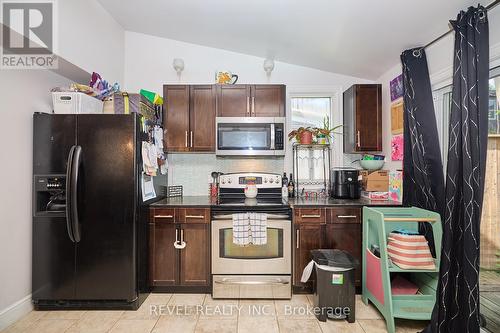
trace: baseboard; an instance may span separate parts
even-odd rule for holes
[[[0,331],[4,329],[12,324],[34,309],[31,300],[31,294],[12,304],[6,308],[0,311]]]

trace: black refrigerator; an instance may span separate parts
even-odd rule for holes
[[[32,299],[36,309],[70,308],[75,309],[137,309],[147,295],[147,225],[144,219],[140,181],[142,165],[141,157],[141,139],[143,135],[140,115],[134,114],[124,115],[54,114],[35,113],[33,133],[33,168]]]

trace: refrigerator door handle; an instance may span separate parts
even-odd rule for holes
[[[82,150],[81,146],[75,146],[74,154],[71,168],[72,170],[71,178],[70,199],[71,200],[70,209],[71,218],[74,241],[78,243],[81,239],[80,232],[80,227],[78,209],[78,185],[79,171],[81,166],[82,160]]]
[[[72,222],[72,213],[71,215],[72,207],[71,209],[72,201],[71,196],[72,191],[72,187],[71,180],[73,160],[75,148],[77,146],[72,146],[68,155],[66,175],[66,223],[68,235],[73,244],[75,241],[73,234],[72,227],[73,223]]]

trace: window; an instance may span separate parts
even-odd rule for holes
[[[486,319],[486,330],[494,332],[497,326],[490,327],[491,322],[498,322],[497,308],[500,304],[500,299],[497,298],[500,291],[500,166],[500,67],[490,71],[488,111],[488,135],[486,169],[484,195],[481,224],[480,229],[481,237],[480,260],[480,280],[481,302],[482,312]],[[438,128],[444,166],[446,171],[448,140],[449,115],[451,108],[451,86],[436,90],[433,94]]]
[[[500,135],[500,72],[499,75],[495,77],[492,77],[489,81],[489,104],[488,121],[489,119],[488,126],[488,133],[491,135]]]
[[[331,97],[292,97],[291,100],[292,122],[292,129],[296,129],[300,127],[321,127],[323,123],[324,118],[328,116],[331,120]]]

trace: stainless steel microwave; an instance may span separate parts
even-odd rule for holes
[[[285,156],[285,117],[216,117],[216,155],[221,156],[257,156],[261,155],[274,156]]]

